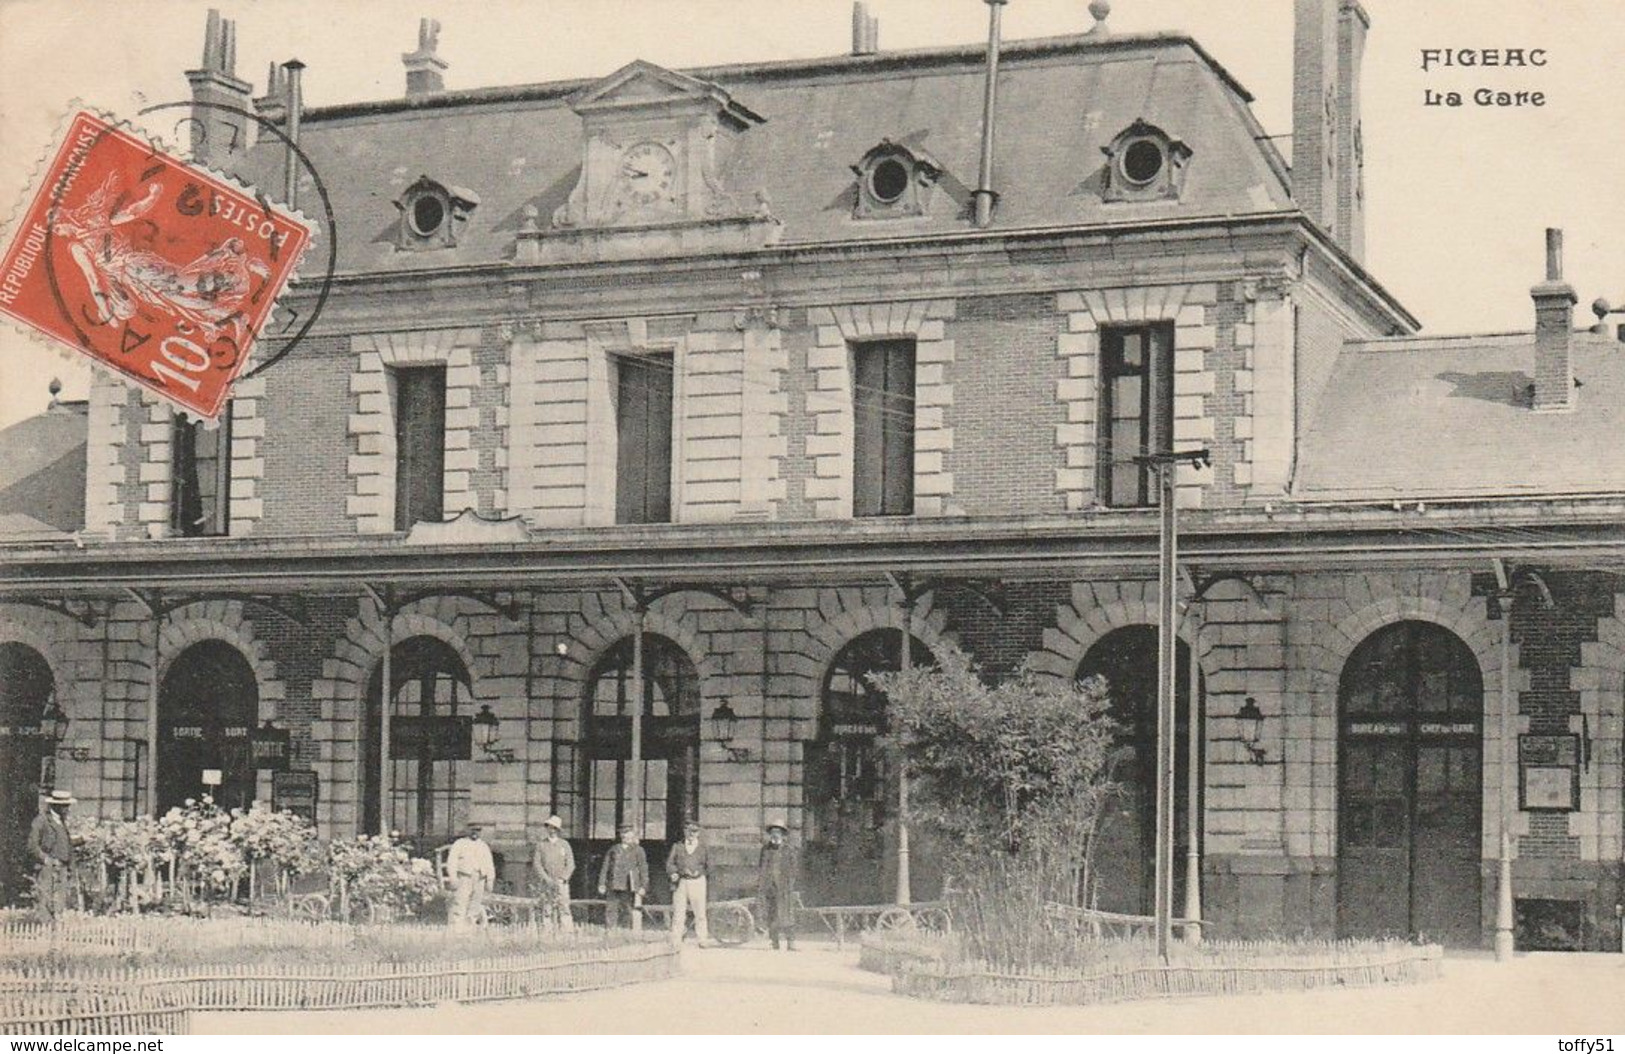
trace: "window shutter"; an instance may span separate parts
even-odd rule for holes
[[[396,530],[406,530],[419,521],[439,521],[443,519],[446,374],[444,365],[400,369],[396,373]]]
[[[619,359],[617,387],[617,523],[662,523],[671,521],[673,386],[672,359],[668,356],[626,356]]]
[[[914,460],[915,350],[912,340],[858,345],[854,350],[854,463],[853,486],[855,516],[907,515],[913,512]]]

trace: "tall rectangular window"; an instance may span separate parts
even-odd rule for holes
[[[1098,490],[1100,503],[1112,507],[1144,507],[1158,504],[1155,474],[1151,468],[1133,459],[1170,450],[1172,442],[1173,406],[1173,323],[1158,323],[1147,326],[1103,329],[1100,335],[1101,395],[1099,407]]]
[[[670,354],[636,354],[617,357],[617,471],[616,522],[624,524],[669,523],[672,517],[673,358]]]
[[[853,491],[855,516],[911,515],[914,504],[915,397],[915,345],[913,340],[892,340],[854,345],[854,458]]]
[[[421,520],[437,522],[443,520],[446,387],[446,368],[442,365],[399,368],[393,370],[396,435],[396,530],[405,531]]]
[[[224,536],[229,530],[231,448],[231,405],[227,402],[216,427],[208,427],[178,414],[174,417],[171,451],[171,525],[176,534],[185,537]]]

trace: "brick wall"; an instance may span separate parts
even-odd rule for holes
[[[1061,456],[1054,441],[1055,428],[1065,422],[1065,409],[1054,397],[1063,366],[1054,351],[1062,320],[1053,309],[1053,296],[1033,294],[963,299],[951,328],[957,355],[949,373],[956,397],[947,417],[954,430],[955,447],[945,460],[954,481],[954,501],[971,516],[1062,512],[1064,505],[1053,484]]]
[[[265,394],[257,402],[256,417],[264,422],[263,435],[257,440],[264,474],[258,488],[263,514],[254,533],[268,536],[354,533],[354,522],[346,513],[348,457],[355,452],[355,438],[349,434],[348,419],[351,411],[350,378],[355,366],[347,338],[308,338],[287,358],[261,374]],[[238,423],[234,437],[249,440]]]

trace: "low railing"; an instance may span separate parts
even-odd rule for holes
[[[1156,998],[1308,990],[1325,987],[1356,987],[1418,982],[1439,977],[1443,950],[1437,946],[1398,946],[1362,954],[1345,949],[1331,958],[1314,954],[1259,956],[1242,949],[1233,954],[1204,953],[1200,960],[1138,966],[1106,965],[1087,971],[1052,969],[1002,970],[980,965],[908,964],[893,974],[893,991],[913,997],[960,1003],[988,1003],[1010,1005],[1084,1005]]]
[[[1056,902],[1047,902],[1044,911],[1051,918],[1070,925],[1096,938],[1121,938],[1150,937],[1156,934],[1156,920],[1154,916],[1137,915],[1077,907]],[[1202,920],[1172,918],[1170,926],[1176,935],[1201,937]]]
[[[540,951],[455,958],[444,945],[455,937],[442,928],[389,928],[390,947],[397,952],[422,946],[424,957],[410,963],[309,961],[132,966],[94,958],[99,950],[113,957],[181,943],[203,949],[226,943],[279,947],[284,953],[344,947],[367,928],[273,920],[168,920],[169,933],[152,932],[164,919],[65,919],[51,927],[0,919],[0,944],[9,954],[0,970],[0,1034],[177,1034],[187,1032],[189,1011],[359,1009],[527,998],[591,990],[670,978],[678,974],[678,953],[657,936],[622,944],[601,944],[591,937]],[[69,954],[69,960],[43,953],[53,949]]]

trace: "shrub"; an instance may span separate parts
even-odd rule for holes
[[[1070,902],[1095,819],[1112,790],[1107,762],[1115,727],[1107,716],[1106,685],[1097,677],[1081,684],[1023,668],[996,684],[989,684],[966,656],[952,649],[938,656],[938,666],[874,676],[874,683],[888,695],[891,725],[900,737],[911,784],[909,823],[936,837],[951,881],[946,897],[970,956],[997,964],[1053,963],[1066,954],[1065,942],[1057,943],[1044,906],[1050,901]]]
[[[341,918],[349,918],[353,904],[359,900],[388,909],[391,914],[414,915],[440,892],[440,882],[428,860],[413,857],[389,835],[358,835],[354,840],[335,840],[329,844],[327,859],[329,878],[337,892]]]

